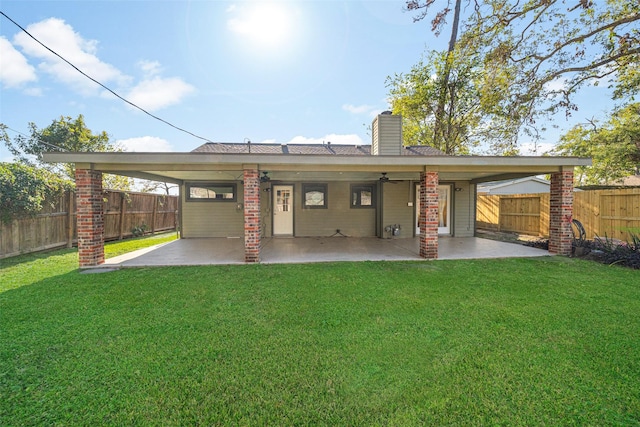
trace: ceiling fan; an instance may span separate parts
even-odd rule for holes
[[[380,182],[382,183],[386,183],[397,184],[397,182],[393,181],[391,181],[386,172],[382,172],[381,175],[382,175],[379,179]]]

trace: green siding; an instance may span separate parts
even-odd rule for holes
[[[237,198],[237,202],[217,202],[213,201],[209,202],[201,201],[194,202],[186,201],[185,196],[185,191],[182,191],[182,237],[187,238],[216,237],[244,237],[243,209],[238,207],[238,203],[242,204],[243,194],[243,186],[238,182],[237,189],[238,193]]]
[[[294,213],[294,236],[299,237],[308,237],[331,236],[339,229],[344,234],[351,237],[371,237],[375,236],[376,209],[350,209],[350,182],[329,182],[327,191],[328,209],[303,209],[302,204],[302,186],[299,182],[294,189],[295,204]]]
[[[399,224],[401,228],[399,237],[406,238],[412,238],[415,234],[415,218],[414,191],[415,183],[408,181],[393,181],[382,184],[382,197],[384,204],[382,211],[381,225],[383,230],[382,237],[391,237],[390,234],[384,231],[385,227],[390,226],[395,224]],[[413,206],[408,206],[410,202]]]

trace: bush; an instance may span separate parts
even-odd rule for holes
[[[24,216],[33,216],[40,212],[46,202],[66,190],[73,188],[73,182],[63,179],[47,170],[17,163],[8,163],[0,162],[0,221],[7,223],[16,218]]]

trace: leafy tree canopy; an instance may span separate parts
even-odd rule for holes
[[[123,151],[116,144],[109,140],[109,136],[105,131],[95,134],[86,126],[83,115],[79,115],[76,119],[62,116],[43,129],[39,129],[34,123],[29,123],[30,136],[17,135],[12,141],[6,135],[6,126],[0,124],[0,128],[5,134],[3,140],[8,149],[17,161],[27,165],[34,166],[51,171],[71,180],[75,179],[75,168],[73,164],[51,164],[43,162],[43,153],[55,151],[82,152],[105,152]],[[104,174],[103,187],[126,191],[130,190],[133,181],[126,177]]]
[[[579,184],[588,185],[609,184],[627,176],[640,173],[640,103],[633,103],[617,110],[613,113],[606,123],[600,124],[594,121],[586,125],[577,125],[564,135],[555,150],[555,154],[589,157],[593,158],[593,166],[578,168],[576,178]]]
[[[61,178],[57,175],[47,170],[17,163],[9,163],[1,162],[0,167],[0,221],[7,223],[17,217],[34,215],[41,211],[45,203],[53,201],[53,196],[60,194],[64,191],[73,187],[73,181]]]
[[[433,0],[407,0],[406,8],[416,13],[414,20],[419,21],[431,17],[431,30],[438,34],[446,28],[448,19],[454,11],[452,37],[456,30],[457,20],[461,19],[461,35],[457,37],[454,49],[473,59],[481,75],[474,85],[479,91],[478,103],[482,106],[486,123],[507,123],[535,138],[538,134],[541,119],[561,111],[570,116],[578,107],[574,101],[576,93],[586,85],[610,84],[615,99],[627,102],[637,95],[640,84],[640,3],[636,0],[530,0],[523,2],[515,0],[450,0],[444,3]],[[462,17],[456,16],[462,4]],[[449,103],[455,103],[457,99],[449,99]]]

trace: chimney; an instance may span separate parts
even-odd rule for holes
[[[402,143],[402,128],[401,115],[394,115],[389,111],[385,111],[375,117],[372,123],[372,138],[371,155],[401,155]]]

